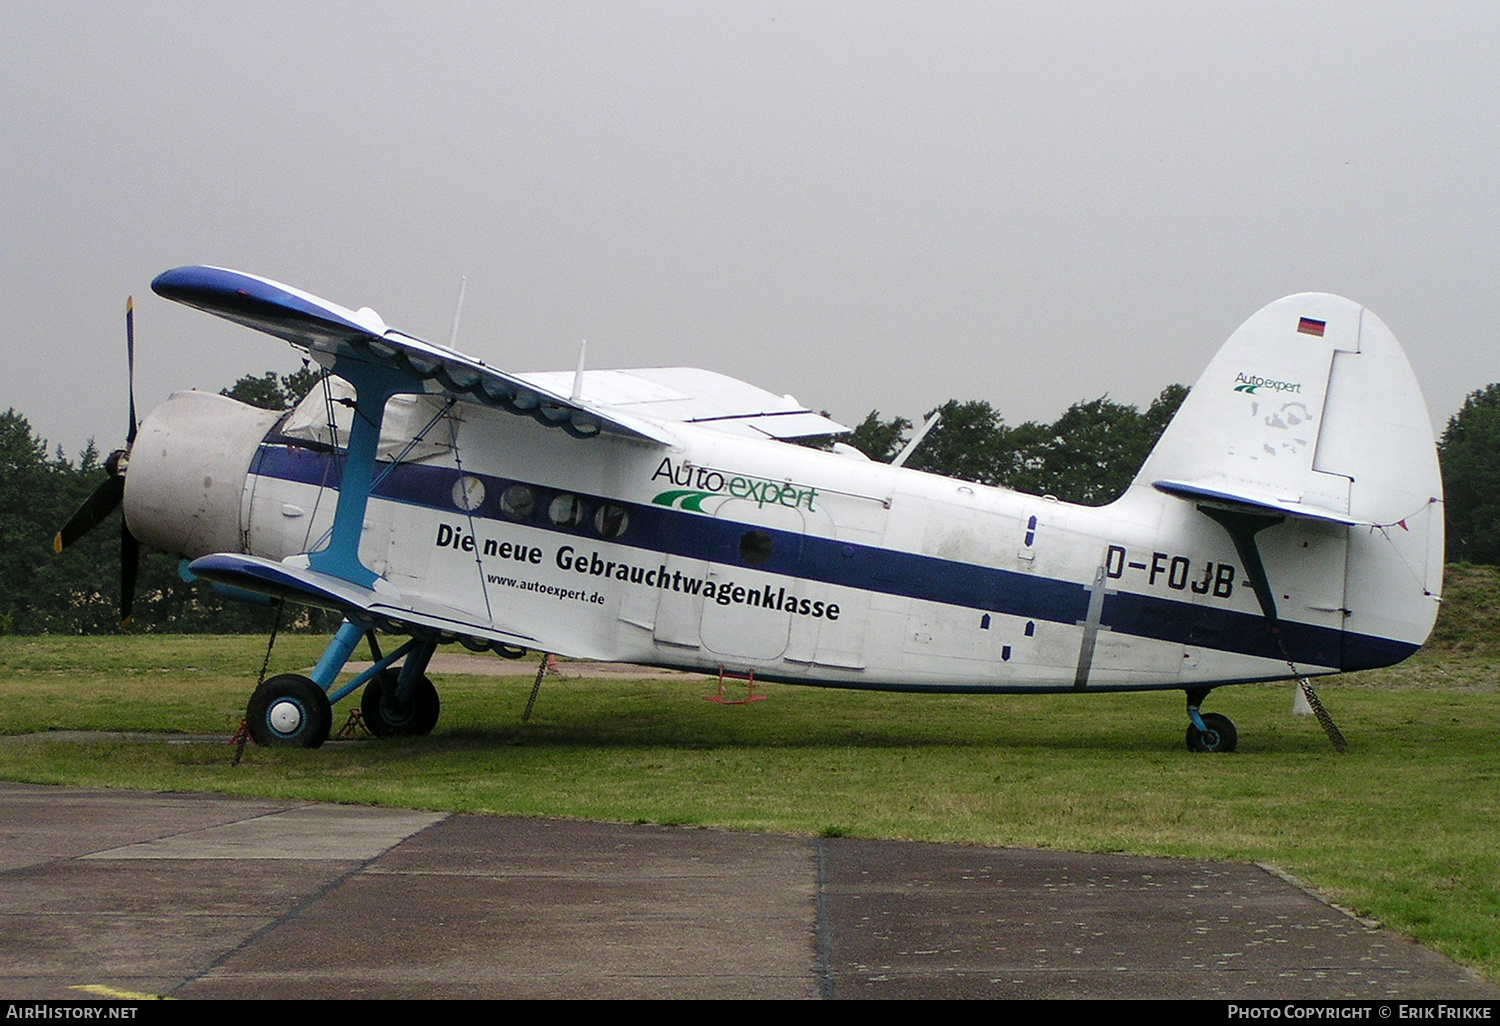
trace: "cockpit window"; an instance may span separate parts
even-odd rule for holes
[[[403,394],[392,397],[386,405],[377,457],[385,461],[422,462],[451,453],[452,428],[440,417],[447,402],[441,395]],[[323,384],[316,385],[282,422],[277,434],[288,440],[307,442],[316,447],[347,448],[354,412],[351,404],[356,395],[354,387],[338,376],[328,376],[326,392]]]

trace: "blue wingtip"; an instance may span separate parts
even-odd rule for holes
[[[196,306],[196,300],[237,295],[250,292],[248,286],[265,284],[239,272],[199,265],[189,265],[175,268],[162,272],[151,283],[152,290],[164,298]]]
[[[151,283],[152,290],[164,298],[222,315],[230,313],[246,313],[253,307],[297,307],[287,301],[296,299],[292,294],[267,282],[236,271],[200,265],[173,268],[161,273]]]
[[[191,289],[198,280],[201,272],[208,269],[196,266],[182,266],[165,271],[156,276],[151,283],[152,290],[159,295],[169,299],[176,299],[186,290]]]

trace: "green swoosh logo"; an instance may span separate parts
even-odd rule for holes
[[[652,503],[666,506],[677,506],[682,509],[702,513],[701,504],[705,499],[712,497],[716,493],[692,490],[670,490],[661,493],[654,497]]]

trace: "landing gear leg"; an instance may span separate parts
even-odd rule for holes
[[[1210,713],[1205,715],[1200,713],[1200,706],[1212,689],[1189,689],[1187,693],[1187,709],[1189,720],[1186,735],[1186,744],[1190,751],[1204,753],[1222,753],[1233,752],[1237,746],[1237,731],[1229,718],[1220,714]]]
[[[341,625],[311,674],[311,679],[327,692],[331,689],[334,682],[358,644],[368,634],[367,629],[347,619]]]
[[[378,737],[419,736],[429,734],[436,724],[440,713],[440,704],[437,691],[425,673],[425,669],[436,647],[436,641],[418,644],[407,654],[399,672],[388,669],[371,679],[365,688],[361,701],[363,719],[367,728]]]

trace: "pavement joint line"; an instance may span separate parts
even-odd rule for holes
[[[169,831],[147,839],[131,842],[125,845],[114,845],[107,848],[82,853],[59,861],[92,859],[128,848],[160,842],[170,839],[252,822],[281,814],[301,806],[302,803],[292,802],[281,808],[251,816],[235,819],[209,827],[199,827],[188,830]],[[161,794],[169,794],[174,792],[157,792]]]
[[[135,841],[128,845],[116,845],[70,855],[57,856],[38,863],[32,863],[0,870],[0,877],[24,871],[33,870],[38,866],[50,865],[89,859],[138,844],[148,844],[215,828],[196,828],[192,830],[169,831],[140,841]],[[269,816],[281,814],[299,806],[303,803],[288,803],[286,807],[254,816],[231,820],[221,826],[251,822]],[[159,794],[171,794],[184,792],[155,792]]]
[[[187,985],[202,980],[215,970],[228,962],[233,956],[247,948],[279,927],[300,917],[302,913],[339,888],[352,877],[363,872],[373,863],[386,855],[392,850],[434,828],[451,817],[451,812],[433,823],[393,844],[328,881],[305,899],[245,937],[237,944],[222,953],[195,973],[184,977],[171,987],[163,992],[163,997],[169,997]]]
[[[816,924],[817,970],[819,985],[819,997],[830,1001],[836,998],[835,983],[832,961],[833,937],[828,905],[827,846],[822,838],[814,838],[813,847],[816,875],[817,899]]]

